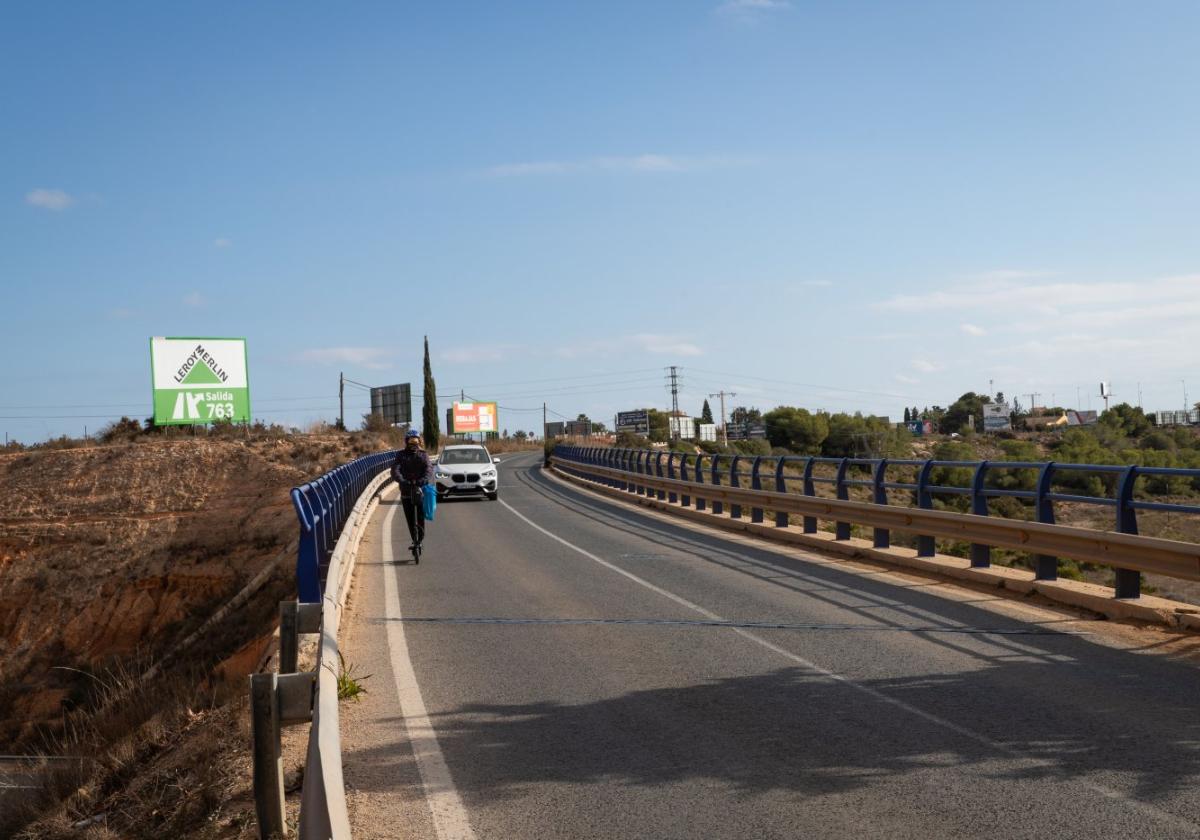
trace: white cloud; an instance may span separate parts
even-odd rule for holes
[[[389,359],[393,352],[387,348],[369,347],[334,347],[332,348],[316,348],[303,351],[298,355],[301,361],[325,364],[342,363],[356,365],[373,370],[388,369],[391,365]]]
[[[512,345],[490,345],[466,346],[458,347],[439,353],[439,359],[450,363],[467,364],[501,361],[511,356],[516,347]]]
[[[632,350],[660,355],[695,357],[704,354],[701,347],[681,336],[675,335],[642,333],[599,340],[586,340],[558,347],[553,351],[556,356],[568,359],[601,354],[612,354]]]
[[[747,159],[727,157],[694,157],[653,154],[642,154],[633,156],[611,156],[572,160],[556,160],[510,163],[490,167],[483,172],[489,177],[498,178],[606,173],[631,174],[696,172],[747,164]]]
[[[183,298],[183,303],[188,306],[194,308],[200,308],[206,305],[206,299],[198,292],[191,292]]]
[[[698,346],[673,335],[640,334],[632,337],[635,342],[641,346],[646,352],[665,355],[682,356],[696,356],[703,355],[703,350]]]
[[[967,335],[976,336],[982,336],[987,334],[986,330],[974,324],[968,323],[964,323],[960,325],[960,330]]]
[[[213,242],[213,246],[219,249],[229,248],[233,245],[232,241],[226,238],[216,238]]]
[[[76,203],[76,199],[61,189],[49,189],[39,188],[31,191],[25,196],[26,203],[32,206],[54,211],[63,211]]]
[[[913,368],[923,373],[934,373],[943,370],[945,366],[941,364],[924,359],[913,359],[911,363]]]
[[[728,0],[717,8],[718,13],[735,14],[760,13],[790,9],[793,5],[787,0]]]

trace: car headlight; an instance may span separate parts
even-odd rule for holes
[[[483,477],[493,477],[497,474],[495,469],[490,469],[482,472]]]

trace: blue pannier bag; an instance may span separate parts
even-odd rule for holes
[[[422,500],[425,520],[433,521],[437,504],[437,493],[434,487],[426,485],[422,490]]]

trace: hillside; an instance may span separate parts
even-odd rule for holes
[[[384,435],[344,434],[162,440],[150,435],[114,445],[0,454],[0,742],[5,753],[55,751],[98,757],[70,781],[85,792],[43,826],[37,836],[53,836],[54,828],[88,816],[100,796],[119,802],[126,788],[138,786],[127,767],[134,757],[114,758],[104,752],[123,741],[143,765],[160,753],[189,748],[178,740],[206,718],[221,719],[225,739],[237,734],[227,702],[244,694],[244,676],[256,665],[271,635],[279,600],[294,596],[294,549],[297,527],[288,489],[358,455],[391,447]],[[185,638],[257,575],[261,583],[246,603],[165,664],[164,672],[152,680],[139,679],[151,664],[161,665]],[[114,836],[154,836],[167,825],[126,805],[125,825]]]

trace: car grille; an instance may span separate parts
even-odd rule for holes
[[[455,483],[472,482],[478,482],[480,478],[480,474],[474,473],[465,474],[457,473],[450,476]]]

